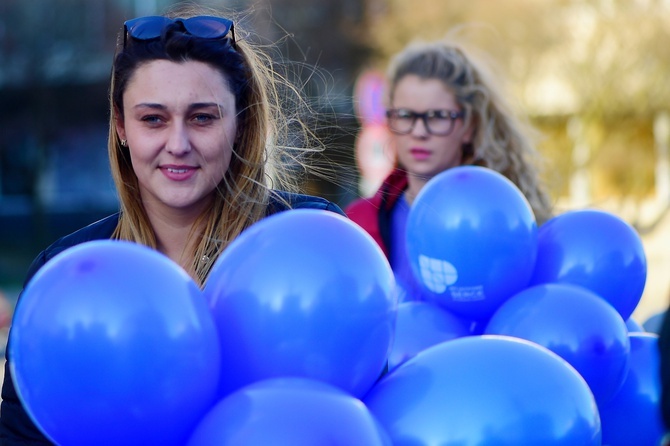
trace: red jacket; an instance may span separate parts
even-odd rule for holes
[[[369,198],[360,198],[354,201],[345,208],[345,212],[350,219],[358,224],[369,233],[382,249],[388,259],[390,259],[391,245],[391,230],[390,226],[391,216],[391,212],[397,201],[401,196],[408,184],[406,171],[396,168],[384,181],[373,197]]]

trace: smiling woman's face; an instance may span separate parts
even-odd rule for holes
[[[133,75],[123,95],[123,118],[117,119],[117,127],[120,139],[126,140],[134,171],[137,177],[144,206],[149,213],[165,211],[169,209],[198,214],[209,205],[215,189],[223,178],[229,166],[237,131],[237,113],[234,96],[225,77],[221,72],[202,62],[190,61],[178,63],[165,60],[156,60],[140,65]]]

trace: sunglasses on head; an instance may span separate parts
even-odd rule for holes
[[[195,37],[206,39],[219,39],[227,36],[230,31],[233,47],[235,43],[234,25],[232,20],[220,17],[210,16],[198,16],[184,19],[179,17],[174,19],[162,16],[147,16],[129,20],[124,23],[124,49],[126,46],[128,35],[136,40],[147,41],[159,38],[165,28],[169,25],[177,23],[181,25],[185,32]]]

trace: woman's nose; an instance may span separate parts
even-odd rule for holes
[[[187,128],[182,124],[174,122],[169,131],[168,139],[166,145],[166,150],[173,155],[178,156],[190,152],[191,148]]]
[[[411,135],[417,138],[425,139],[430,136],[430,134],[427,128],[425,120],[419,117],[417,117],[412,128]]]

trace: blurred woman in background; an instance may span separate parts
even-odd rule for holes
[[[529,202],[539,224],[549,219],[552,213],[550,200],[539,178],[537,167],[537,154],[533,145],[531,129],[515,114],[486,71],[458,45],[445,40],[432,42],[413,42],[391,59],[387,75],[389,81],[387,123],[397,157],[397,166],[373,196],[355,200],[345,210],[348,216],[370,233],[386,254],[394,271],[399,287],[411,296],[418,296],[421,288],[413,276],[406,251],[405,232],[407,218],[414,199],[426,183],[441,172],[456,166],[469,165],[485,166],[503,174],[521,190]]]

